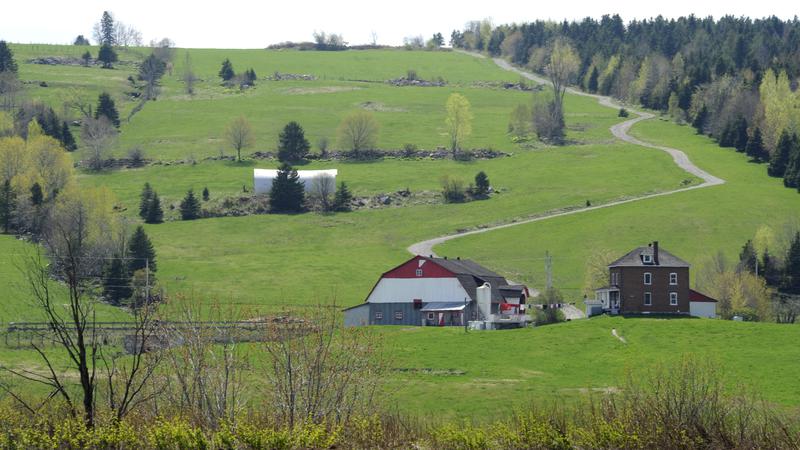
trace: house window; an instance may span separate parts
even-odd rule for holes
[[[670,305],[674,305],[673,306],[678,304],[678,296],[677,292],[670,292],[669,296],[670,300]]]
[[[433,312],[428,312],[427,315],[427,320],[432,321],[435,319],[435,316]]]
[[[376,321],[379,321],[383,319],[383,313],[380,311],[376,311],[374,315]]]
[[[651,285],[652,283],[652,274],[648,272],[644,273],[644,284],[647,285]]]
[[[416,269],[416,276],[418,277],[422,277],[423,275],[423,270],[421,268],[417,268],[419,269]]]
[[[644,254],[643,257],[643,262],[646,264],[650,264],[653,262],[652,257],[652,255],[648,254]]]
[[[611,274],[611,285],[616,286],[618,281],[618,274],[615,272]]]
[[[677,273],[670,273],[669,276],[669,284],[672,285],[676,285],[678,284],[678,280]]]
[[[394,316],[395,320],[402,320],[403,318],[403,311],[395,311]]]
[[[645,292],[644,295],[644,305],[649,306],[653,305],[652,304],[652,293],[648,292]]]

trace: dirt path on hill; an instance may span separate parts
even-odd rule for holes
[[[432,247],[454,239],[553,218],[581,213],[667,195],[723,184],[725,180],[710,174],[693,164],[687,155],[681,150],[657,145],[643,141],[629,135],[629,131],[633,125],[639,122],[653,118],[654,114],[633,109],[627,110],[636,117],[614,125],[610,127],[610,131],[616,138],[629,143],[666,152],[672,156],[674,162],[683,170],[703,180],[701,184],[679,189],[652,194],[647,194],[594,206],[577,209],[546,212],[531,217],[516,219],[512,222],[491,226],[487,226],[473,230],[439,237],[415,243],[408,247],[409,252],[416,255],[436,255]],[[516,73],[539,84],[546,84],[550,81],[532,73],[522,70],[499,58],[492,59],[499,67]],[[609,97],[585,93],[568,87],[567,91],[571,94],[594,98],[602,105],[611,108],[618,109],[622,106],[613,99]],[[461,53],[485,59],[485,56],[461,51]]]

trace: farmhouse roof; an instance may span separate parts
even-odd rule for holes
[[[656,258],[654,247],[650,246],[645,246],[636,248],[614,262],[610,263],[608,267],[651,267],[655,266],[668,267],[690,267],[689,263],[681,259],[662,248],[657,250],[658,253]],[[649,256],[651,262],[646,264],[645,260],[645,256]]]

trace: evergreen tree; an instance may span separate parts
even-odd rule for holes
[[[757,161],[761,161],[764,156],[766,152],[763,142],[762,135],[760,130],[761,129],[757,127],[754,131],[747,144],[745,152],[752,160]]]
[[[270,199],[270,209],[274,212],[298,212],[302,210],[305,198],[304,185],[300,181],[297,172],[288,163],[283,163],[280,167],[276,177],[273,181],[271,190],[269,195]]]
[[[735,123],[728,121],[720,134],[718,142],[719,146],[724,147],[733,147],[735,138],[734,124]]]
[[[704,104],[695,117],[692,123],[692,127],[696,129],[698,134],[704,134],[705,127],[708,117],[708,109]]]
[[[163,222],[163,210],[160,203],[160,200],[157,193],[153,191],[151,200],[150,200],[146,216],[144,221],[149,224],[157,224]]]
[[[150,207],[154,192],[149,182],[146,182],[143,187],[142,191],[140,195],[139,215],[143,220],[147,219],[149,213]]]
[[[117,44],[116,39],[114,28],[114,21],[113,17],[109,11],[104,11],[101,19],[100,26],[100,31],[101,45],[113,46]]]
[[[251,85],[255,85],[256,79],[257,81],[257,76],[253,68],[251,68],[245,72],[245,80],[247,84]]]
[[[296,121],[290,121],[279,134],[278,159],[282,162],[291,162],[300,161],[305,158],[310,148],[310,144],[305,137],[303,128]]]
[[[596,66],[594,66],[589,78],[587,88],[590,93],[596,93],[598,89],[598,82],[599,74],[598,70]]]
[[[87,50],[82,54],[81,58],[83,62],[83,66],[88,67],[92,57],[90,52]]]
[[[490,183],[487,175],[481,170],[475,177],[475,196],[481,198],[487,197],[489,193]]]
[[[337,189],[334,197],[333,208],[334,211],[343,212],[347,212],[351,211],[351,207],[352,195],[347,186],[345,182],[342,181]]]
[[[792,148],[784,174],[783,180],[786,187],[796,187],[800,186],[800,145]]]
[[[775,177],[783,177],[786,171],[787,166],[794,147],[797,145],[797,134],[791,135],[785,130],[781,135],[774,153],[772,156],[768,169],[768,175]]]
[[[114,101],[108,93],[102,92],[98,98],[98,105],[95,114],[95,119],[97,119],[104,115],[115,127],[119,128],[120,124],[119,115]]]
[[[103,63],[103,68],[109,69],[113,67],[113,63],[118,60],[117,54],[111,46],[107,44],[103,44],[99,49],[97,59]]]
[[[766,248],[762,256],[762,261],[759,272],[769,286],[778,286],[780,282],[780,273],[777,261],[772,257]]]
[[[88,39],[83,36],[82,34],[77,36],[73,43],[73,45],[78,46],[86,46],[91,45]]]
[[[9,179],[6,179],[0,187],[0,225],[2,225],[4,233],[8,233],[13,224],[14,214],[16,207],[16,193]]]
[[[791,243],[785,260],[784,279],[783,287],[782,291],[791,294],[800,294],[800,232],[795,234],[795,235]]]
[[[207,187],[204,187],[202,194],[203,201],[208,201],[210,196],[209,191]]]
[[[747,121],[743,116],[739,116],[735,123],[733,127],[733,144],[737,151],[744,152],[746,148],[747,143],[749,139],[748,132],[748,125]]]
[[[131,284],[131,275],[122,258],[116,255],[112,260],[105,270],[103,275],[102,284],[103,297],[110,303],[114,305],[120,305],[124,300],[129,299],[133,292]]]
[[[143,227],[140,224],[136,229],[130,239],[128,249],[128,269],[130,274],[148,267],[151,272],[156,272],[157,268],[156,259],[156,253],[152,244],[149,238],[146,234]]]
[[[62,122],[61,136],[61,140],[62,144],[67,151],[74,151],[78,148],[74,137],[70,130],[70,129],[66,121]]]
[[[223,62],[221,68],[219,72],[219,77],[224,81],[228,81],[235,77],[235,73],[232,64],[229,59],[226,58]]]
[[[748,240],[742,248],[742,250],[739,255],[739,265],[740,269],[745,270],[751,273],[755,273],[756,266],[757,262],[757,255],[751,240]]]
[[[180,209],[182,220],[194,220],[200,217],[201,207],[200,203],[194,195],[193,191],[194,190],[190,189],[180,204]]]
[[[8,45],[5,40],[0,40],[0,73],[9,72],[15,74],[17,74],[18,69],[16,61],[14,60],[13,53]]]
[[[43,203],[44,199],[43,191],[41,186],[37,181],[31,186],[30,191],[31,194],[30,198],[32,205],[37,206],[41,205]]]

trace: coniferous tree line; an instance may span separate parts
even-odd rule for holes
[[[605,15],[599,20],[588,18],[578,21],[551,22],[547,21],[494,26],[489,20],[469,22],[464,30],[452,31],[450,42],[454,47],[506,57],[514,63],[544,73],[547,69],[554,42],[565,39],[574,48],[580,61],[576,84],[587,91],[606,95],[661,111],[678,121],[691,124],[699,133],[714,137],[722,147],[731,147],[748,155],[753,162],[770,162],[769,175],[784,177],[787,186],[796,187],[794,168],[790,161],[800,158],[793,155],[798,149],[780,138],[786,133],[790,137],[800,131],[800,109],[796,108],[800,95],[796,88],[800,69],[800,21],[796,18],[785,21],[773,16],[761,19],[727,16],[717,19],[691,16],[674,19],[659,17],[625,23],[620,15]]]

